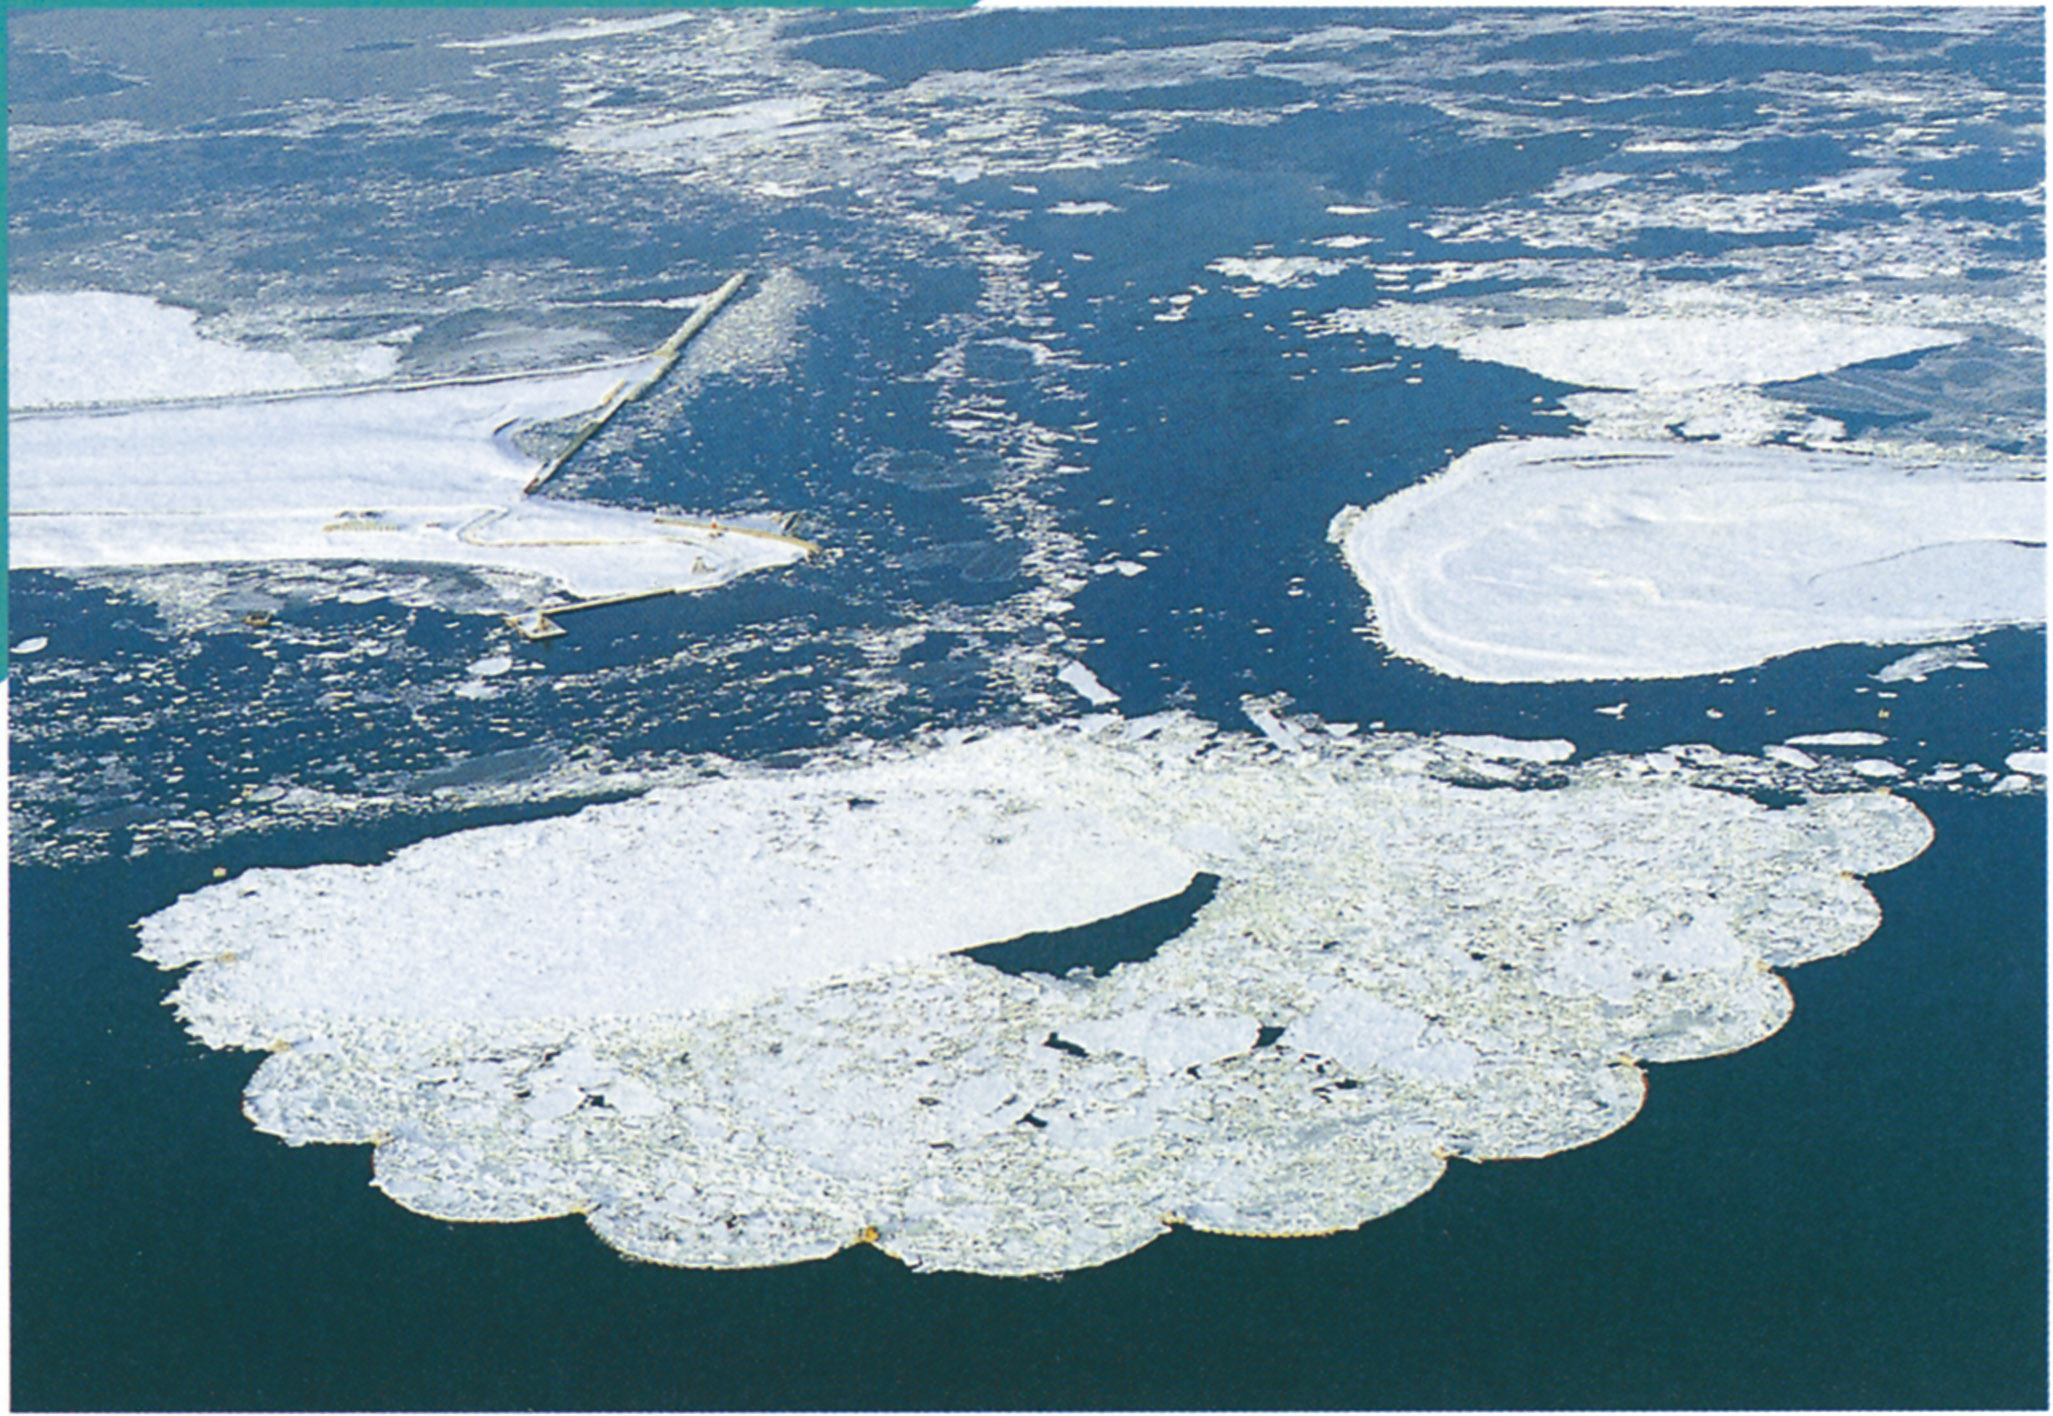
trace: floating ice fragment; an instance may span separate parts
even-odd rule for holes
[[[1152,1073],[1162,1076],[1249,1051],[1255,1045],[1260,1027],[1254,1018],[1241,1014],[1203,1011],[1149,1010],[1065,1024],[1061,1035],[1091,1053],[1114,1052],[1143,1059]]]
[[[1375,633],[1391,651],[1457,677],[1490,682],[1677,677],[1738,669],[1795,651],[1843,642],[1904,643],[1969,633],[1981,627],[2043,623],[2045,598],[2044,482],[1971,465],[1919,465],[1787,449],[1561,439],[1494,443],[1472,450],[1438,476],[1335,518],[1330,534],[1373,602]]]
[[[49,641],[47,637],[41,636],[33,636],[22,640],[11,647],[9,652],[14,655],[29,655],[37,653],[48,647]]]
[[[1446,745],[1486,758],[1511,761],[1546,762],[1565,761],[1576,753],[1576,744],[1564,739],[1534,740],[1513,739],[1496,735],[1459,735],[1449,734],[1440,736],[1439,741]]]
[[[1603,388],[1695,388],[1734,384],[1759,384],[1796,379],[1849,365],[1960,342],[1963,336],[1950,331],[1798,318],[1654,316],[1586,319],[1532,324],[1510,329],[1477,330],[1457,344],[1465,357],[1509,364],[1564,382]]]
[[[475,661],[468,666],[467,672],[474,677],[485,678],[500,676],[510,671],[514,662],[511,657],[503,655],[493,655]]]
[[[657,1263],[731,1268],[816,1258],[867,1237],[917,1267],[1031,1274],[1105,1263],[1163,1233],[1166,1216],[1236,1235],[1314,1233],[1360,1225],[1429,1189],[1449,1156],[1541,1156],[1606,1135],[1631,1119],[1644,1091],[1634,1059],[1680,1059],[1746,1047],[1782,1025],[1791,1000],[1770,970],[1853,948],[1879,919],[1853,874],[1893,868],[1930,840],[1916,808],[1883,792],[1811,799],[1780,809],[1608,761],[1557,767],[1555,790],[1473,791],[1394,765],[1394,743],[1307,732],[1254,702],[1249,714],[1296,735],[1288,754],[1178,715],[1157,715],[1144,733],[1056,726],[943,737],[865,763],[697,781],[557,820],[481,828],[411,846],[380,866],[257,871],[192,894],[142,922],[143,954],[188,972],[173,996],[183,1020],[206,1043],[268,1050],[248,1090],[248,1115],[287,1141],[376,1142],[376,1183],[402,1205],[446,1219],[512,1220],[580,1212],[609,1245]],[[1109,916],[1180,890],[1204,852],[1220,882],[1181,935],[1100,977],[1004,973],[958,951]]]
[[[1793,736],[1784,741],[1791,746],[1850,747],[1885,745],[1889,740],[1885,735],[1863,730],[1849,730]]]
[[[1897,764],[1883,759],[1866,758],[1857,760],[1849,764],[1852,770],[1865,777],[1880,779],[1892,778],[1904,775],[1904,769]]]
[[[1285,1030],[1280,1041],[1300,1051],[1332,1058],[1357,1075],[1390,1070],[1420,1078],[1463,1084],[1472,1080],[1479,1055],[1474,1046],[1458,1041],[1426,1042],[1430,1022],[1423,1014],[1387,1003],[1377,996],[1354,989],[1338,989],[1324,996],[1309,1014]]]
[[[1119,701],[1120,695],[1107,688],[1090,669],[1080,662],[1070,662],[1056,676],[1058,680],[1068,686],[1095,706],[1101,706]]]
[[[572,150],[588,153],[637,153],[656,158],[693,156],[711,142],[744,137],[771,142],[795,129],[818,122],[827,112],[827,101],[817,95],[755,99],[723,108],[697,111],[686,117],[654,122],[588,121],[570,129],[562,139]]]
[[[1287,752],[1297,752],[1304,744],[1304,735],[1301,730],[1281,718],[1274,709],[1266,703],[1253,699],[1243,702],[1243,711],[1248,718],[1271,743]]]
[[[2047,774],[2047,754],[2043,749],[2010,753],[2005,759],[2005,765],[2011,773],[2024,774],[2045,778]]]
[[[1704,389],[1795,380],[1864,362],[1962,342],[1964,335],[1948,330],[1787,316],[1702,316],[1660,314],[1540,320],[1508,328],[1479,323],[1458,308],[1387,303],[1377,308],[1336,311],[1329,324],[1336,330],[1391,334],[1405,344],[1450,346],[1465,358],[1512,365],[1564,383],[1604,389]]]
[[[1802,769],[1814,768],[1819,764],[1817,759],[1795,747],[1779,745],[1770,745],[1762,749],[1763,757]]]

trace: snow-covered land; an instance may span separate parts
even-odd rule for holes
[[[136,297],[91,293],[23,297],[11,307],[10,564],[15,568],[134,566],[273,560],[436,562],[527,572],[579,598],[713,586],[744,572],[801,559],[807,548],[789,538],[523,492],[543,461],[517,446],[510,434],[525,425],[599,410],[619,387],[655,372],[655,358],[565,371],[396,386],[324,388],[290,355],[250,350],[199,337],[191,316]]]

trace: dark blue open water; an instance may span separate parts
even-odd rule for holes
[[[2006,754],[2044,743],[2044,631],[1978,635],[1979,670],[1878,682],[1902,648],[1842,645],[1713,679],[1479,686],[1380,653],[1326,524],[1495,438],[1573,434],[1572,386],[1385,335],[1333,333],[1330,315],[1387,301],[1508,322],[1548,299],[1623,314],[1705,290],[1729,313],[1866,300],[1968,333],[1962,345],[1769,389],[1788,442],[1815,417],[1959,456],[2043,456],[2042,262],[2043,29],[2024,11],[1700,15],[1422,12],[713,15],[669,27],[494,49],[443,47],[540,27],[542,16],[481,11],[11,13],[10,290],[123,290],[203,311],[217,335],[270,345],[386,338],[413,372],[521,361],[567,327],[620,351],[661,339],[677,314],[650,304],[748,267],[801,297],[757,305],[761,332],[633,408],[566,476],[558,494],[702,511],[797,510],[826,557],[705,594],[584,612],[557,642],[516,642],[461,573],[376,571],[366,600],[290,568],[224,568],[199,578],[13,573],[8,640],[51,642],[12,664],[13,1401],[24,1409],[855,1407],[2042,1407],[2046,1401],[2045,797],[1989,792]],[[1602,1144],[1536,1161],[1461,1165],[1413,1205],[1350,1235],[1274,1242],[1174,1233],[1125,1260],[1053,1281],[914,1275],[867,1247],[795,1268],[712,1274],[626,1263],[575,1221],[472,1227],[421,1219],[370,1189],[367,1148],[279,1145],[239,1115],[252,1058],[201,1048],[160,1004],[169,980],[133,957],[135,922],[226,869],[377,859],[423,836],[599,800],[697,752],[775,761],[848,739],[1081,712],[1051,668],[1084,660],[1134,717],[1168,707],[1238,726],[1242,695],[1286,693],[1299,711],[1396,730],[1570,737],[1586,756],[1696,741],[1743,753],[1803,731],[1881,730],[1938,837],[1921,859],[1870,882],[1885,923],[1859,950],[1793,972],[1794,1021],[1741,1054],[1654,1068],[1645,1112]],[[488,701],[452,695],[467,663],[504,652],[522,665]],[[698,113],[723,120],[650,153],[616,141]],[[353,804],[292,814],[267,804],[302,788]],[[1082,579],[1049,613],[1050,564]],[[1945,762],[1994,770],[1933,784]]]

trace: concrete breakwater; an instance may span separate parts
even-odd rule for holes
[[[747,282],[749,272],[741,271],[732,276],[703,301],[654,354],[654,368],[637,381],[624,381],[615,388],[593,418],[573,437],[569,444],[538,471],[522,490],[532,495],[575,457],[579,451],[625,407],[661,382],[676,364],[687,344]]]

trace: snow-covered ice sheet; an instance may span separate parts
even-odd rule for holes
[[[10,294],[8,301],[8,398],[14,410],[98,399],[110,401],[217,396],[308,388],[320,382],[311,369],[287,353],[245,348],[201,336],[196,312],[165,306],[145,297],[102,291]],[[385,371],[392,351],[372,346],[358,354],[367,377]]]
[[[793,1262],[869,1240],[917,1267],[1014,1274],[1068,1270],[1117,1258],[1179,1223],[1217,1232],[1280,1236],[1351,1228],[1406,1203],[1433,1185],[1449,1160],[1541,1155],[1596,1139],[1629,1122],[1643,1095],[1640,1061],[1699,1057],[1751,1045],[1780,1027],[1792,1003],[1772,969],[1853,948],[1880,918],[1854,874],[1890,869],[1924,848],[1930,827],[1908,802],[1867,791],[1778,808],[1679,781],[1651,762],[1547,763],[1555,789],[1486,791],[1422,775],[1417,740],[1302,732],[1287,748],[1171,714],[943,737],[867,760],[706,780],[556,821],[484,828],[420,843],[379,866],[255,871],[188,896],[142,923],[144,956],[187,973],[173,1001],[203,1042],[270,1051],[247,1090],[247,1114],[288,1142],[376,1143],[376,1184],[408,1208],[450,1219],[507,1221],[580,1212],[608,1244],[654,1262],[719,1268]],[[1190,927],[1145,960],[1063,977],[1002,972],[957,950],[1100,917],[1179,892],[1200,871],[1222,882]]]
[[[1729,671],[1792,652],[1841,642],[1912,643],[1958,638],[1981,628],[2044,622],[2044,483],[1983,464],[1925,465],[1777,448],[1563,439],[1504,442],[1477,447],[1436,477],[1336,517],[1330,534],[1371,599],[1374,630],[1390,651],[1460,678],[1490,682],[1660,678]]]

